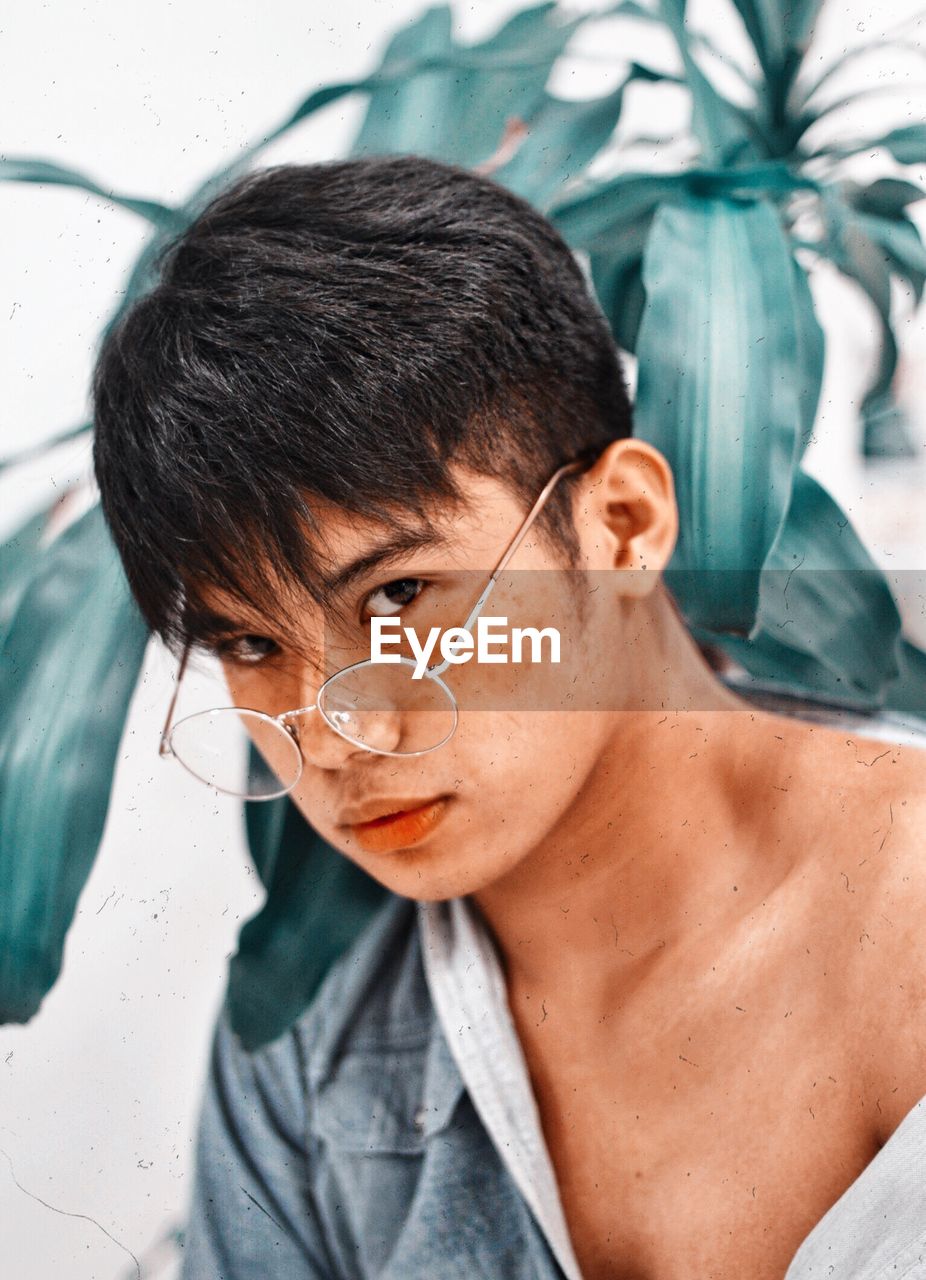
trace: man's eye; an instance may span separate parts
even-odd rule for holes
[[[379,587],[365,598],[361,613],[373,616],[391,616],[399,613],[420,595],[426,584],[421,578],[404,578],[391,581]]]
[[[277,644],[268,638],[256,635],[242,635],[221,641],[214,646],[214,651],[222,660],[242,665],[256,665],[279,650]]]

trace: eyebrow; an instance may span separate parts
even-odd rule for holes
[[[378,567],[393,563],[411,552],[426,547],[445,550],[450,541],[444,536],[423,528],[409,528],[395,534],[322,578],[323,585],[328,594],[337,595],[345,593],[349,586]],[[206,604],[198,602],[189,604],[184,612],[184,629],[202,642],[212,642],[240,634],[242,629],[252,625],[252,619],[245,617],[231,617],[211,608]],[[259,631],[266,623],[254,621],[253,625]]]
[[[397,533],[323,578],[325,588],[335,596],[345,592],[349,586],[378,567],[393,563],[413,551],[426,547],[430,549],[446,549],[450,543],[447,538],[431,529],[419,528],[408,528]]]
[[[249,625],[248,620],[240,617],[236,619],[217,612],[203,605],[187,605],[183,614],[183,626],[186,633],[201,642],[211,642],[239,634]]]

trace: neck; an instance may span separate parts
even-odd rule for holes
[[[786,718],[765,713],[732,694],[714,677],[685,632],[691,651],[671,668],[679,678],[674,706],[712,707],[708,710],[619,712],[614,732],[566,815],[514,870],[471,897],[494,937],[509,982],[525,990],[552,990],[586,1008],[613,998],[614,993],[640,980],[659,955],[712,936],[718,937],[783,879],[793,864],[793,846],[775,840],[773,828],[797,812],[798,800],[788,796],[787,778],[796,772],[800,727]],[[705,680],[713,686],[713,702],[705,700]]]

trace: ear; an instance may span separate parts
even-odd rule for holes
[[[612,442],[585,475],[585,483],[577,496],[576,527],[581,529],[587,569],[647,570],[629,575],[621,587],[622,594],[646,596],[654,589],[674,549],[678,533],[678,515],[672,471],[666,459],[656,448],[644,441],[629,437]]]

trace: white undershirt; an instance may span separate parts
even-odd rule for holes
[[[511,1016],[503,973],[494,946],[483,924],[464,897],[442,902],[419,902],[418,918],[426,980],[442,1029],[479,1117],[569,1280],[583,1280],[571,1242],[522,1047]]]

